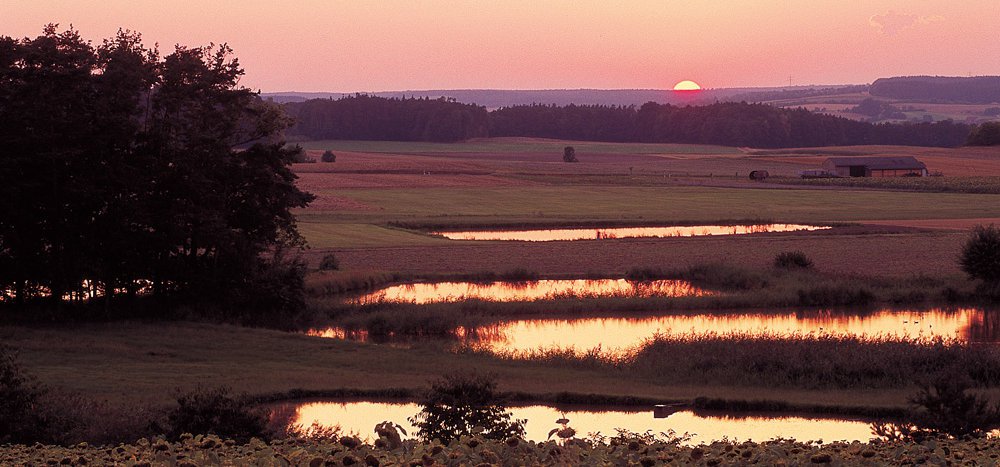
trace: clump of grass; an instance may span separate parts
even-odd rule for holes
[[[678,278],[688,280],[696,285],[716,288],[746,290],[761,288],[768,286],[768,279],[764,274],[722,263],[710,263],[691,266],[687,270],[677,271]]]
[[[808,269],[813,267],[813,262],[801,251],[785,251],[776,255],[773,263],[775,268],[788,269]]]
[[[497,276],[500,281],[505,282],[518,282],[537,281],[539,278],[539,274],[535,272],[522,267],[518,267],[501,273]]]

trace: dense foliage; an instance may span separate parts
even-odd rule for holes
[[[534,137],[591,141],[707,144],[766,148],[874,144],[890,144],[951,147],[965,144],[970,126],[947,121],[933,123],[873,124],[827,115],[813,113],[804,109],[784,109],[768,105],[730,102],[701,106],[682,107],[650,102],[640,107],[595,105],[519,105],[501,108],[488,113],[481,107],[439,99],[391,99],[361,95],[335,100],[314,100],[284,105],[297,121],[288,133],[312,139],[392,140],[405,141],[455,141],[478,137]]]
[[[912,77],[895,77],[878,79],[870,86],[869,93],[873,96],[897,99],[906,99],[936,102],[975,103],[987,103],[1000,102],[1000,76],[954,77],[910,76]]]
[[[46,300],[56,305],[102,296],[106,305],[140,295],[191,301],[209,301],[228,309],[253,308],[258,300],[293,307],[300,306],[301,268],[279,256],[265,256],[302,243],[289,209],[306,205],[313,197],[297,189],[289,165],[300,150],[286,148],[279,138],[288,121],[278,108],[265,103],[238,83],[243,71],[228,47],[187,48],[179,46],[165,58],[144,46],[138,33],[122,32],[95,48],[72,30],[58,32],[52,24],[37,38],[0,37],[0,168],[4,182],[0,187],[0,298],[18,305]],[[277,277],[289,279],[283,286],[259,287]],[[278,297],[260,295],[271,291],[286,294]]]
[[[424,440],[440,440],[446,442],[474,434],[478,434],[487,439],[502,440],[524,437],[524,420],[511,420],[512,414],[506,410],[496,389],[496,382],[488,377],[481,375],[450,374],[431,384],[431,389],[421,403],[423,410],[410,420],[419,430],[417,435]]]

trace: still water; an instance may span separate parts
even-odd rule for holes
[[[372,292],[352,300],[353,303],[367,303],[383,301],[416,303],[451,302],[472,299],[506,302],[511,301],[521,301],[572,296],[577,297],[619,296],[636,297],[680,297],[709,295],[714,293],[694,286],[690,282],[677,280],[631,281],[624,279],[581,280],[542,280],[519,282],[493,282],[487,283],[459,282],[412,283],[392,286]]]
[[[800,441],[868,441],[872,436],[868,421],[845,419],[809,418],[794,416],[735,416],[720,413],[711,415],[682,410],[663,418],[654,418],[652,408],[617,408],[613,410],[582,406],[555,407],[540,405],[509,407],[515,419],[526,419],[526,438],[535,441],[545,441],[551,429],[558,427],[555,421],[564,416],[570,420],[569,426],[577,430],[577,437],[587,437],[589,433],[599,433],[606,436],[614,436],[618,428],[640,433],[651,430],[655,433],[673,431],[679,434],[687,433],[692,436],[688,443],[694,445],[725,439],[739,441],[764,441],[775,438],[793,438]],[[275,413],[289,422],[307,427],[314,422],[327,426],[340,426],[342,433],[355,433],[364,438],[373,435],[374,426],[383,421],[390,421],[403,426],[411,437],[417,430],[406,420],[420,411],[420,407],[414,403],[372,402],[367,401],[322,401],[275,404]]]
[[[450,231],[434,232],[434,234],[457,240],[490,240],[513,241],[557,241],[647,237],[682,237],[720,235],[734,235],[773,232],[806,231],[828,229],[832,227],[795,224],[756,224],[754,225],[711,225],[689,226],[649,227],[591,228],[548,229],[493,231]]]
[[[490,325],[467,329],[461,327],[454,330],[454,336],[463,343],[497,353],[514,355],[536,350],[571,349],[579,355],[598,348],[601,355],[622,356],[631,353],[655,336],[701,336],[764,335],[778,339],[798,335],[816,334],[870,338],[902,337],[920,339],[946,338],[978,343],[1000,343],[1000,314],[973,308],[963,308],[954,310],[936,309],[920,311],[879,310],[862,314],[830,311],[716,313],[654,315],[631,317],[605,317],[557,318],[505,320]],[[309,335],[363,341],[369,339],[365,332],[349,333],[339,327],[309,329]]]

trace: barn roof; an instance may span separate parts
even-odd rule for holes
[[[919,169],[926,169],[926,165],[915,158],[911,156],[901,156],[897,157],[832,157],[827,159],[827,162],[837,167],[856,166],[864,166],[872,170],[891,170],[896,169],[900,170]]]

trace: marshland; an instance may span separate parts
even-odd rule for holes
[[[937,79],[892,78],[868,85],[700,90],[693,81],[657,100],[636,104],[520,102],[534,91],[466,91],[498,105],[429,96],[263,94],[240,83],[248,74],[228,44],[161,50],[127,28],[99,43],[52,23],[30,38],[1,37],[0,112],[3,215],[0,226],[0,463],[285,463],[297,464],[490,463],[630,462],[644,464],[739,462],[952,462],[996,454],[1000,414],[1000,151],[1000,117],[978,77],[952,79],[977,98],[967,103],[936,88]],[[872,165],[914,159],[922,166],[875,170]],[[924,89],[925,97],[889,97],[902,89]]]

